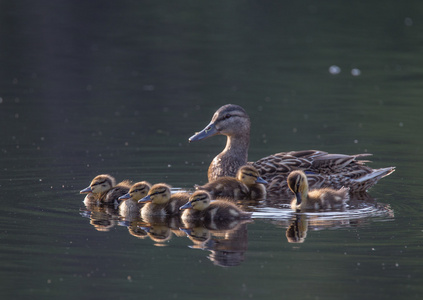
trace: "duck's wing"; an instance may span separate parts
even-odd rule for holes
[[[289,190],[286,183],[286,179],[289,173],[294,170],[301,169],[306,173],[310,188],[332,187],[340,189],[343,186],[351,187],[351,191],[365,191],[373,185],[380,179],[392,173],[396,169],[393,167],[378,169],[372,169],[364,164],[369,160],[363,160],[360,158],[371,156],[371,154],[346,155],[342,154],[329,154],[326,152],[315,150],[281,152],[261,159],[251,164],[258,169],[262,178],[269,182],[267,186],[267,191],[271,193],[282,193],[289,194]]]

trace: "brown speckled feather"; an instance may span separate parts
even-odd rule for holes
[[[372,154],[345,155],[341,154],[329,154],[323,151],[313,150],[301,151],[283,152],[271,155],[251,163],[259,172],[261,177],[268,182],[267,188],[268,196],[275,197],[290,194],[286,182],[288,174],[294,170],[303,170],[307,175],[309,182],[310,188],[332,187],[337,188],[344,186],[349,187],[351,192],[361,192],[365,191],[375,184],[380,179],[392,173],[396,168],[390,167],[378,169],[373,169],[365,165],[366,161],[359,158],[370,156]],[[208,172],[209,182],[219,177],[226,176],[235,176],[237,169],[246,164],[250,137],[250,120],[244,109],[237,105],[228,104],[218,109],[214,115],[209,125],[201,131],[190,138],[190,142],[204,139],[219,134],[228,136],[227,143],[225,149],[217,155],[210,165]]]

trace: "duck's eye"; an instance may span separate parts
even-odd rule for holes
[[[228,119],[232,116],[230,114],[226,114],[224,117],[224,119]]]

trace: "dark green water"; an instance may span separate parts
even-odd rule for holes
[[[0,296],[4,299],[140,299],[250,299],[422,299],[423,231],[421,192],[423,90],[422,21],[423,4],[417,1],[376,3],[336,1],[271,2],[267,1],[159,2],[153,1],[88,2],[62,1],[4,1],[0,3],[0,157],[1,167]],[[165,242],[157,242],[149,237],[137,238],[115,218],[94,227],[78,193],[96,174],[111,173],[119,180],[166,182],[176,188],[191,189],[194,184],[205,183],[208,163],[224,146],[224,137],[218,137],[188,145],[188,137],[205,126],[216,109],[227,102],[244,106],[251,118],[252,126],[249,160],[254,160],[279,151],[315,149],[336,153],[373,153],[371,167],[397,166],[396,172],[381,181],[369,191],[373,204],[336,214],[308,214],[308,230],[302,243],[289,243],[285,234],[294,217],[288,208],[254,207],[253,223],[240,227],[234,237],[216,233],[208,243],[198,245],[176,229]],[[342,71],[336,75],[329,74],[329,66],[338,65]],[[352,76],[351,69],[360,69],[360,76]]]

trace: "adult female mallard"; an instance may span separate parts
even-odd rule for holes
[[[328,209],[337,209],[344,208],[346,203],[349,199],[349,188],[342,187],[338,190],[327,188],[317,189],[310,191],[309,190],[307,178],[304,172],[299,170],[297,170],[290,173],[287,179],[288,187],[295,195],[294,199],[292,200],[291,207],[293,210],[300,211],[312,211]]]
[[[189,200],[189,194],[180,192],[171,195],[171,187],[168,185],[163,183],[159,183],[152,186],[147,196],[143,198],[138,201],[140,203],[146,203],[141,209],[141,216],[143,219],[149,216],[155,216],[176,215],[180,213],[179,208]]]
[[[366,161],[358,159],[372,154],[345,155],[341,154],[329,154],[325,152],[316,150],[281,152],[261,159],[251,164],[258,170],[262,178],[268,182],[267,192],[274,194],[288,194],[286,179],[290,172],[298,169],[306,171],[310,187],[314,188],[329,187],[339,188],[343,186],[350,187],[351,192],[360,192],[365,191],[375,184],[378,180],[392,173],[396,168],[392,167],[373,169],[365,165]],[[250,118],[244,109],[237,105],[229,104],[223,106],[216,111],[210,123],[201,131],[189,138],[190,142],[198,141],[218,134],[227,136],[227,141],[225,149],[213,159],[208,170],[208,180],[212,181],[219,177],[226,176],[234,176],[239,168],[247,163],[248,151],[250,139]]]
[[[250,165],[244,165],[239,168],[235,177],[223,176],[225,177],[220,177],[202,186],[196,186],[196,190],[203,190],[209,192],[212,198],[221,197],[226,197],[240,200],[244,199],[257,200],[263,200],[266,196],[266,190],[264,186],[267,182],[262,179],[256,169]]]
[[[196,191],[190,196],[189,201],[184,205],[180,207],[180,210],[185,210],[181,217],[184,222],[200,221],[209,222],[218,222],[238,220],[244,219],[248,219],[251,217],[251,213],[245,212],[243,211],[233,203],[223,200],[217,200],[211,201],[211,195],[206,191]]]
[[[92,194],[94,199],[98,200],[102,203],[117,203],[119,197],[127,193],[131,187],[131,183],[126,180],[116,184],[116,181],[114,177],[108,174],[103,174],[95,177],[92,181],[88,187],[80,191],[81,194]]]

